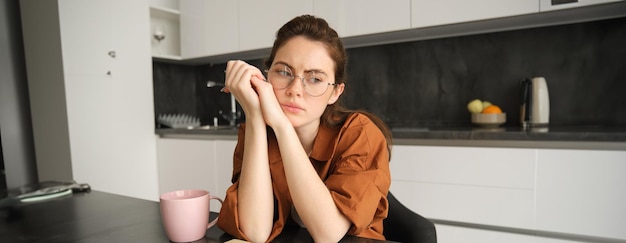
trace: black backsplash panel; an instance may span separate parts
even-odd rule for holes
[[[507,126],[518,126],[520,97],[519,80],[528,77],[544,76],[547,80],[550,97],[550,121],[552,125],[626,125],[626,43],[626,17],[592,22],[420,41],[349,49],[348,82],[343,99],[348,108],[368,110],[378,115],[392,127],[434,125],[470,125],[470,115],[465,105],[474,98],[488,100],[500,106],[507,114]],[[154,63],[155,113],[183,112],[199,116],[203,124],[212,123],[212,118],[219,116],[219,110],[230,111],[229,95],[219,93],[219,88],[206,88],[206,80],[224,81],[224,64],[204,65],[192,67],[172,64]],[[262,60],[251,60],[252,65],[262,67]]]
[[[195,78],[195,70],[194,66],[174,65],[165,63],[153,62],[153,80],[154,96],[155,114],[183,113],[182,114],[196,115],[198,110],[195,93],[196,87]]]

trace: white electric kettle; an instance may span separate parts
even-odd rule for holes
[[[546,81],[544,77],[537,77],[530,79],[525,79],[522,83],[522,102],[520,110],[520,121],[523,127],[538,127],[547,126],[549,123],[550,109],[549,94]]]

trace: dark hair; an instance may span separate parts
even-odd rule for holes
[[[295,37],[300,36],[315,41],[319,41],[325,45],[331,58],[334,62],[335,66],[335,83],[339,84],[346,83],[347,79],[346,69],[347,65],[347,55],[340,38],[335,30],[331,28],[324,19],[315,17],[310,15],[303,15],[295,18],[283,25],[278,31],[269,58],[264,62],[267,68],[271,67],[277,51],[281,47],[289,40]],[[327,106],[321,118],[321,124],[333,127],[342,125],[350,114],[357,112],[362,113],[369,117],[381,131],[385,137],[388,146],[389,156],[391,156],[392,137],[391,133],[385,123],[373,114],[362,110],[357,111],[348,109],[342,105],[341,97],[333,104]]]

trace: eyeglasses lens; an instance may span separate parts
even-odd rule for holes
[[[272,67],[268,72],[268,79],[275,89],[283,89],[287,88],[296,77],[302,80],[305,92],[312,96],[320,96],[324,94],[330,84],[326,81],[327,77],[322,73],[317,72],[313,71],[309,71],[304,73],[304,77],[295,76],[291,69],[287,65],[279,64]]]

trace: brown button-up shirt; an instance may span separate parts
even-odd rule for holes
[[[310,157],[311,162],[319,175],[328,188],[338,209],[343,213],[352,224],[347,234],[377,239],[385,239],[383,235],[383,220],[387,217],[388,209],[388,203],[386,198],[390,185],[389,156],[386,139],[379,128],[366,116],[360,113],[354,113],[348,117],[343,126],[335,128],[320,126]],[[293,206],[283,169],[282,160],[276,139],[268,129],[268,153],[275,205],[275,221],[268,241],[272,240],[282,231],[290,217],[291,210]],[[224,231],[238,238],[247,239],[244,233],[240,230],[237,206],[237,196],[239,177],[241,172],[244,147],[245,126],[241,125],[238,136],[238,143],[234,151],[232,184],[227,191],[217,224]]]

